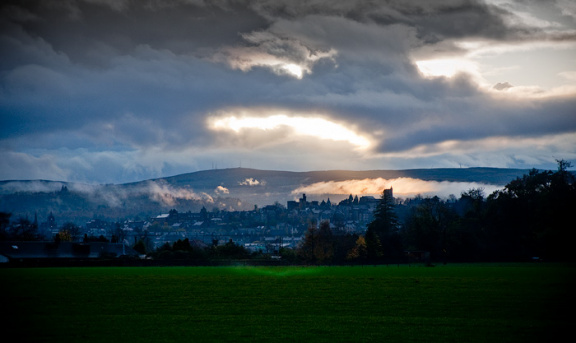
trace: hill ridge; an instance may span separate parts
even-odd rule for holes
[[[115,218],[155,215],[174,209],[181,211],[199,211],[202,207],[232,210],[250,210],[256,206],[264,206],[278,202],[285,205],[287,200],[297,200],[305,192],[309,200],[330,199],[333,203],[348,196],[348,192],[360,195],[378,195],[384,187],[389,187],[390,182],[383,180],[396,180],[394,187],[395,192],[401,193],[401,183],[414,183],[429,186],[426,182],[433,181],[437,190],[440,183],[444,191],[456,195],[473,187],[485,187],[491,190],[505,185],[511,181],[528,173],[528,169],[476,167],[472,168],[439,168],[392,170],[336,170],[290,171],[243,168],[210,169],[120,184],[89,184],[78,182],[39,180],[0,180],[0,212],[12,213],[16,217],[34,218],[36,214],[42,219],[51,212],[58,213],[62,217],[73,221],[88,220],[96,217]],[[368,184],[372,192],[356,191],[367,187],[358,187],[363,181]],[[431,193],[417,190],[425,195]]]
[[[495,177],[504,177],[507,181],[503,183],[497,183],[502,186],[513,179],[509,177],[525,175],[531,170],[529,169],[487,167],[447,168],[422,168],[400,169],[376,169],[362,170],[340,169],[315,170],[305,171],[292,171],[268,169],[261,169],[241,167],[234,168],[208,169],[166,176],[121,183],[95,183],[95,184],[79,181],[70,181],[39,179],[18,179],[0,180],[0,185],[15,182],[25,182],[58,183],[66,185],[72,185],[77,184],[91,186],[126,186],[149,182],[173,180],[188,178],[195,176],[213,175],[218,176],[242,173],[255,173],[260,175],[279,175],[302,176],[333,175],[338,174],[352,176],[352,175],[364,177],[384,176],[393,177],[407,177],[420,178],[425,176],[432,180],[445,181],[468,180],[472,178],[480,178],[476,181],[485,181]],[[442,178],[447,177],[446,172],[450,172],[453,180],[445,180]],[[479,174],[479,172],[491,172],[498,175],[493,175]]]

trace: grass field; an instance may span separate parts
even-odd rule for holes
[[[547,264],[528,264],[524,265],[451,265],[432,267],[411,266],[319,267],[190,267],[38,268],[0,269],[3,337],[14,334],[17,341],[52,342],[237,342],[242,341],[259,342],[282,341],[305,342],[391,342],[548,342],[570,329],[573,323],[576,285],[574,266]]]

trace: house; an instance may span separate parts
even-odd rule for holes
[[[157,222],[162,224],[167,222],[170,216],[170,214],[161,214],[155,217],[151,218],[151,222]]]

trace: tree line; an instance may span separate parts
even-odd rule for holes
[[[389,261],[402,259],[411,251],[427,252],[436,262],[457,261],[524,261],[532,259],[558,261],[575,261],[573,246],[576,238],[573,213],[576,208],[576,184],[574,174],[567,170],[572,164],[559,159],[557,172],[532,169],[529,173],[510,182],[504,188],[486,196],[482,189],[471,189],[461,194],[459,198],[453,197],[443,200],[436,196],[424,198],[419,196],[397,203],[389,195],[383,194],[374,215],[374,219],[367,228],[363,252],[358,258],[373,261]]]
[[[510,182],[504,188],[486,196],[483,189],[471,189],[461,194],[459,198],[452,196],[448,199],[418,196],[401,201],[394,199],[391,193],[384,191],[374,213],[374,218],[363,235],[333,236],[328,222],[321,223],[319,228],[312,224],[301,244],[295,251],[284,250],[284,254],[295,262],[323,264],[338,263],[393,263],[408,262],[415,259],[429,263],[496,261],[527,261],[531,260],[564,261],[576,261],[573,247],[576,236],[573,213],[576,209],[576,179],[573,173],[567,170],[572,164],[559,159],[557,172],[532,169],[529,173]]]

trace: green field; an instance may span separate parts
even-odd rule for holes
[[[15,341],[56,342],[196,342],[230,341],[361,342],[544,342],[560,336],[573,325],[576,284],[574,266],[547,264],[495,265],[453,265],[430,267],[404,265],[352,267],[170,267],[5,268],[0,270],[3,336],[15,335]]]

